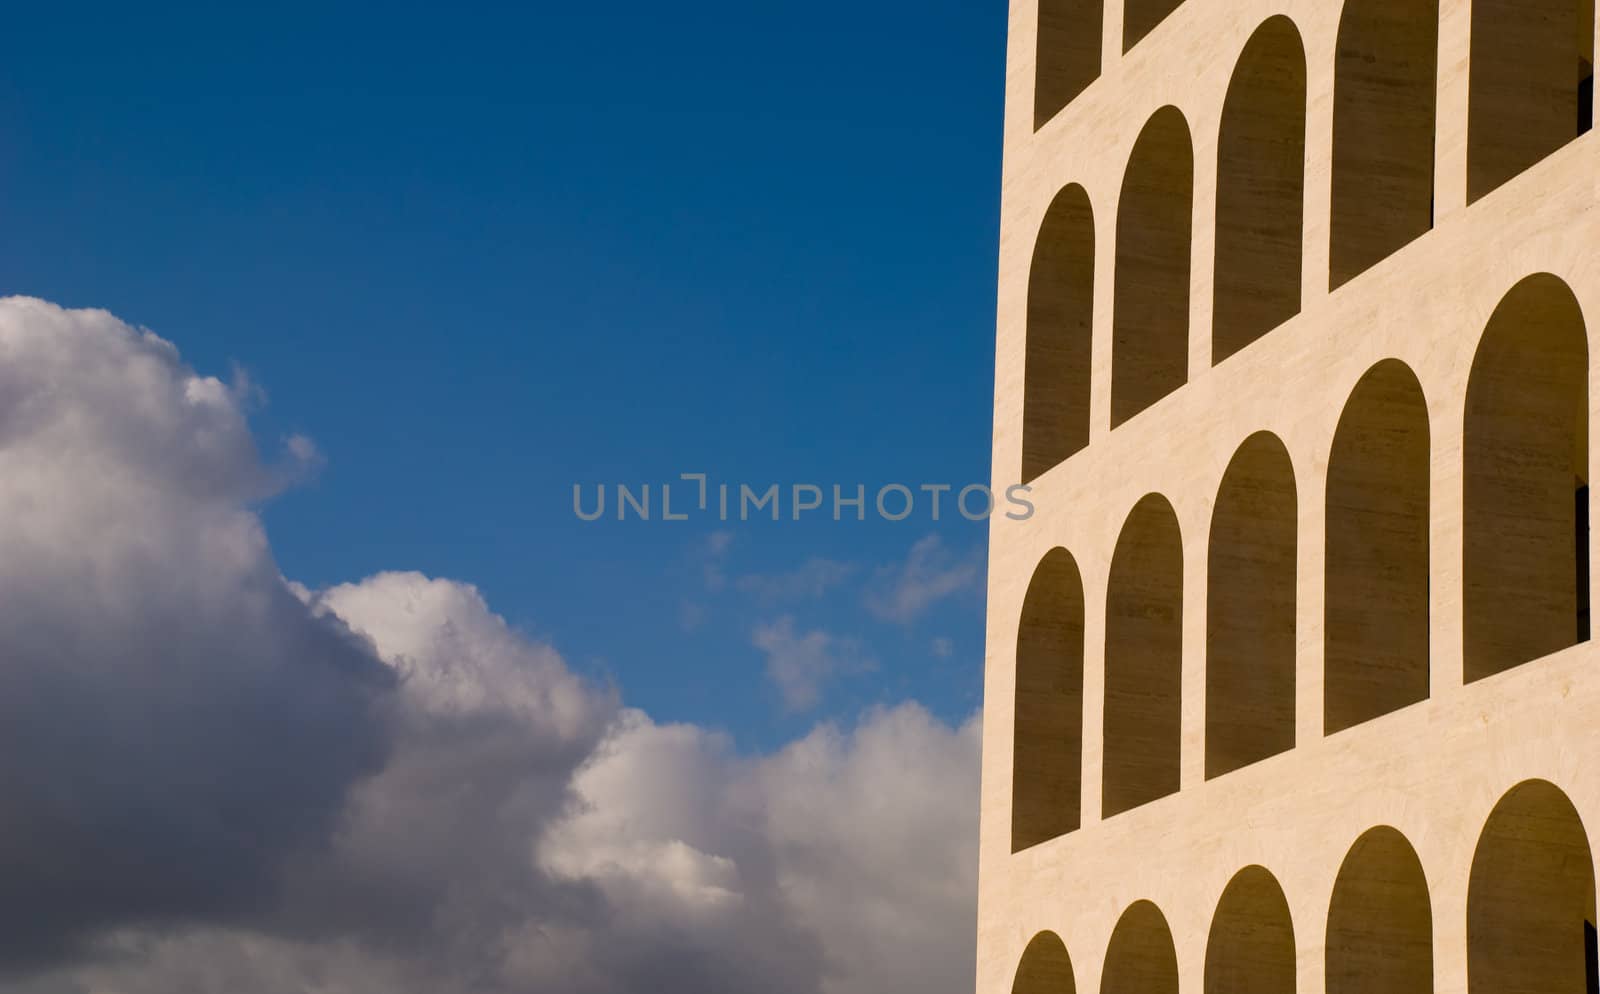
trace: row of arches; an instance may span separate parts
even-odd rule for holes
[[[1493,810],[1478,840],[1470,871],[1466,915],[1467,985],[1469,994],[1592,994],[1596,989],[1596,894],[1594,864],[1585,828],[1569,797],[1548,781],[1529,780],[1510,790]],[[1396,829],[1384,825],[1362,834],[1349,851],[1336,878],[1328,908],[1323,958],[1326,994],[1432,994],[1434,987],[1434,913],[1424,866],[1408,840]],[[1262,866],[1249,866],[1234,876],[1219,898],[1206,942],[1202,982],[1205,994],[1294,994],[1297,987],[1297,943],[1289,902],[1275,877]],[[1170,927],[1155,904],[1141,900],[1127,909],[1113,930],[1102,967],[1100,994],[1179,994],[1179,967]],[[1031,941],[1015,975],[1012,994],[1077,994],[1071,959],[1059,936],[1045,931]]]
[[[1082,92],[1101,72],[1101,42],[1104,14],[1103,3],[1098,0],[1039,0],[1035,88],[1035,129],[1041,127]],[[1124,0],[1122,48],[1125,54],[1180,5],[1183,0]]]
[[[1434,222],[1439,0],[1346,0],[1336,40],[1328,287],[1336,289],[1431,229]],[[1218,132],[1211,359],[1219,364],[1298,313],[1302,301],[1307,85],[1305,49],[1295,23],[1281,14],[1264,21],[1245,45],[1230,80]],[[1181,110],[1166,105],[1151,116],[1132,148],[1118,199],[1115,226],[1110,403],[1113,429],[1184,385],[1188,376],[1194,174],[1193,141]],[[1594,0],[1473,0],[1466,191],[1474,202],[1590,128],[1592,119]],[[1074,183],[1061,190],[1046,212],[1035,246],[1028,293],[1022,479],[1027,484],[1088,444],[1096,234],[1090,197]],[[1040,0],[1040,80],[1057,79],[1062,93],[1088,83],[1055,63],[1076,47],[1093,51],[1097,75],[1101,4],[1084,0]],[[1171,0],[1143,0],[1157,21],[1177,5]]]
[[[1463,681],[1471,683],[1589,639],[1588,410],[1588,332],[1576,297],[1559,277],[1538,273],[1508,291],[1484,330],[1471,368],[1463,414]],[[1334,734],[1427,699],[1430,693],[1430,521],[1432,460],[1428,403],[1418,379],[1404,363],[1390,359],[1371,368],[1352,390],[1331,442],[1326,481],[1323,734]],[[1221,480],[1212,513],[1206,560],[1204,769],[1210,780],[1295,747],[1299,492],[1292,458],[1277,436],[1260,431],[1239,446]],[[1101,815],[1110,817],[1174,793],[1180,782],[1185,563],[1179,518],[1166,498],[1151,493],[1130,511],[1114,549],[1106,582]],[[1020,851],[1080,827],[1085,601],[1083,580],[1071,552],[1057,547],[1040,562],[1025,597],[1017,635],[1012,850]]]

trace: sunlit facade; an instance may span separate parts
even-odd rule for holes
[[[1600,323],[1600,152],[1593,128],[1594,0],[1013,0],[1010,17],[998,318],[993,487],[1030,484],[1035,516],[991,523],[977,994],[1498,994],[1595,993],[1595,870],[1586,827],[1600,826],[1600,661],[1591,644],[1590,427],[1595,415],[1589,325]]]

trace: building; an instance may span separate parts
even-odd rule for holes
[[[1591,642],[1590,439],[1596,391],[1589,329],[1600,328],[1600,143],[1592,128],[1593,0],[1013,0],[1010,13],[998,315],[994,487],[1031,482],[1036,515],[991,524],[977,994],[1275,994],[1595,992],[1595,869],[1587,831],[1600,831],[1600,660]]]

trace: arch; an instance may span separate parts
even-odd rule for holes
[[[1329,288],[1336,289],[1433,227],[1439,9],[1437,0],[1347,0],[1339,25],[1335,70]]]
[[[1140,901],[1129,907],[1117,923],[1108,946],[1101,981],[1100,994],[1178,994],[1179,984],[1175,949],[1169,926],[1159,909],[1149,901]]]
[[[1594,925],[1596,920],[1594,866],[1584,826],[1570,800],[1560,789],[1539,779],[1513,787],[1497,805],[1479,837],[1472,864],[1467,901],[1468,994],[1554,994],[1595,989]]]
[[[1191,250],[1193,215],[1193,155],[1189,129],[1181,112],[1169,105],[1158,110],[1146,124],[1135,145],[1124,178],[1118,207],[1113,329],[1112,424],[1118,426],[1187,382]]]
[[[1326,503],[1324,732],[1332,734],[1429,697],[1429,533],[1430,445],[1428,411],[1420,384],[1406,364],[1393,359],[1378,363],[1359,381],[1341,416],[1329,457]]]
[[[1294,747],[1297,548],[1297,495],[1292,463],[1280,439],[1265,431],[1248,438],[1237,451],[1224,476],[1215,505],[1208,554],[1206,701],[1206,777],[1214,778]]]
[[[1306,63],[1301,39],[1292,21],[1281,15],[1270,18],[1257,29],[1239,58],[1225,100],[1219,132],[1212,362],[1221,362],[1299,312],[1301,303],[1306,117]]]
[[[1075,980],[1070,958],[1062,940],[1054,932],[1042,932],[1033,939],[1025,950],[1013,983],[1012,994],[1075,994]]]
[[[1386,826],[1369,830],[1352,846],[1336,878],[1328,915],[1325,960],[1326,994],[1433,994],[1432,908],[1428,886],[1420,860],[1403,834]]]
[[[1069,104],[1100,75],[1103,28],[1103,0],[1039,0],[1036,47],[1035,130],[1040,128]]]
[[[1090,431],[1090,395],[1095,235],[1092,209],[1085,189],[1073,183],[1059,192],[1047,211],[1035,248],[1029,280],[1025,367],[1022,483],[1029,483],[1088,444]]]
[[[1591,128],[1593,113],[1594,0],[1472,0],[1468,126],[1468,200],[1474,202]]]
[[[1130,50],[1181,5],[1182,0],[1124,0],[1123,50],[1124,54]]]
[[[1046,555],[1034,575],[1024,600],[1017,644],[1013,776],[1012,842],[1014,853],[1078,829],[1080,822],[1084,599],[1080,573],[1071,555],[1059,547]]]
[[[1280,886],[1271,873],[1259,866],[1249,866],[1234,876],[1219,901],[1207,941],[1204,974],[1204,994],[1294,994],[1296,978],[1295,941],[1289,907]]]
[[[1464,579],[1464,680],[1472,682],[1589,639],[1588,412],[1586,327],[1578,302],[1564,281],[1547,273],[1523,279],[1499,304],[1482,337],[1472,367],[1466,397],[1464,435],[1463,575]]]
[[[1107,594],[1102,815],[1108,817],[1176,792],[1179,788],[1181,740],[1183,551],[1179,524],[1169,501],[1154,493],[1143,498],[1129,515],[1116,547],[1110,568]]]

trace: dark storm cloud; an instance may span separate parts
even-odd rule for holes
[[[341,622],[313,616],[278,577],[256,519],[242,509],[294,470],[260,463],[230,387],[187,372],[167,343],[127,328],[101,312],[68,312],[34,300],[0,304],[0,651],[0,962],[16,966],[70,954],[83,936],[115,922],[246,915],[275,890],[278,866],[290,853],[326,837],[352,783],[381,766],[387,744],[379,709],[394,676]]]
[[[951,994],[971,984],[975,888],[978,724],[949,728],[913,705],[870,714],[853,728],[822,727],[770,757],[742,756],[724,737],[693,725],[660,725],[572,671],[555,651],[509,628],[470,585],[393,572],[321,592],[302,591],[280,577],[253,505],[320,461],[309,440],[289,439],[279,462],[261,459],[242,412],[251,388],[195,375],[167,343],[104,314],[15,298],[0,301],[0,912],[0,969],[15,994],[500,994],[554,990],[567,994],[863,994],[888,991]]]

